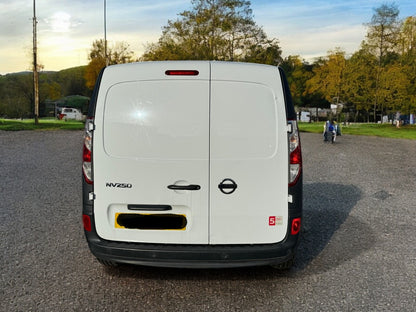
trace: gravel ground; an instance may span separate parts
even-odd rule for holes
[[[81,220],[81,161],[82,131],[60,131],[0,132],[0,245],[2,251],[0,261],[0,311],[257,311],[416,311],[416,214],[415,209],[416,141],[400,140],[353,136],[341,136],[335,144],[324,144],[319,134],[302,133],[304,168],[304,204],[303,235],[294,269],[282,273],[268,268],[257,268],[217,270],[178,270],[124,266],[114,269],[104,269],[90,253],[83,235]]]

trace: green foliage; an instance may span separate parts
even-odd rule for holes
[[[117,42],[113,45],[107,47],[107,52],[105,48],[105,43],[104,39],[94,40],[92,47],[90,51],[89,58],[90,61],[86,68],[84,76],[85,80],[85,85],[91,90],[93,89],[97,78],[100,72],[107,64],[112,65],[133,62],[134,53],[130,49],[129,43],[123,42]]]
[[[23,73],[10,74],[0,77],[0,85],[2,85],[2,91],[0,95],[0,116],[7,116],[15,118],[21,118],[28,117],[32,115],[34,105],[33,86],[33,75],[29,72],[21,72]],[[39,98],[42,99],[45,97],[45,87],[40,83],[39,92]]]
[[[349,103],[353,103],[357,112],[364,110],[366,113],[367,121],[369,121],[370,111],[373,106],[375,92],[376,70],[375,71],[377,60],[368,50],[364,43],[361,49],[352,55],[352,56],[347,62],[344,78],[344,86],[345,96],[344,100]]]
[[[306,93],[313,93],[318,92],[324,95],[326,100],[334,103],[343,102],[345,90],[343,82],[344,82],[344,77],[346,66],[345,52],[338,48],[335,50],[329,52],[327,58],[321,60],[321,64],[313,69],[314,74],[306,83]]]
[[[308,80],[312,78],[313,74],[313,66],[306,64],[301,60],[300,56],[287,56],[280,65],[282,67],[286,74],[294,104],[297,106],[308,107],[316,107],[323,108],[328,106],[327,102],[324,98],[321,93],[317,92],[313,93],[308,93],[306,90],[306,84]]]
[[[72,95],[76,95],[91,96],[91,91],[87,88],[86,83],[85,77],[86,66],[76,67],[67,69],[57,72],[53,78],[54,81],[58,83],[61,87],[61,97]],[[48,97],[50,99],[54,100],[54,98]]]
[[[252,62],[278,65],[281,61],[281,50],[276,39],[268,39],[266,33],[254,21],[249,1],[235,0],[192,0],[192,10],[181,12],[177,20],[169,20],[167,25],[163,29],[162,35],[157,43],[149,44],[141,60],[215,60]]]

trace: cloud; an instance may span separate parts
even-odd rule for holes
[[[71,25],[71,15],[65,12],[60,11],[55,13],[48,19],[45,19],[46,24],[48,24],[53,32],[62,33],[66,33],[70,31]]]
[[[351,25],[335,25],[337,26],[326,27],[318,31],[312,30],[293,33],[289,36],[281,36],[280,41],[285,56],[292,55],[299,55],[304,59],[311,61],[315,58],[325,56],[327,52],[338,47],[345,51],[347,55],[351,54],[358,50],[361,42],[365,36],[365,27],[361,25],[349,26]]]

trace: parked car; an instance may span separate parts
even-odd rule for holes
[[[149,62],[110,66],[104,69],[97,81],[86,123],[83,156],[83,220],[86,238],[91,251],[103,265],[113,265],[120,263],[172,267],[209,268],[269,265],[279,268],[287,268],[292,265],[300,234],[302,211],[302,157],[296,115],[285,76],[281,67],[241,63],[188,61],[184,62]]]
[[[63,120],[76,120],[80,121],[83,120],[83,115],[80,110],[73,108],[62,108],[62,110],[60,114],[58,115],[58,119]]]

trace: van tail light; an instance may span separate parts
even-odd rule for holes
[[[301,174],[302,166],[302,158],[300,140],[298,126],[296,120],[288,120],[288,124],[290,128],[288,136],[289,150],[289,186],[294,186],[297,182]]]
[[[92,171],[92,132],[94,127],[93,120],[93,119],[89,118],[91,119],[87,119],[85,126],[84,142],[83,151],[83,159],[82,168],[85,181],[89,184],[93,184]]]

